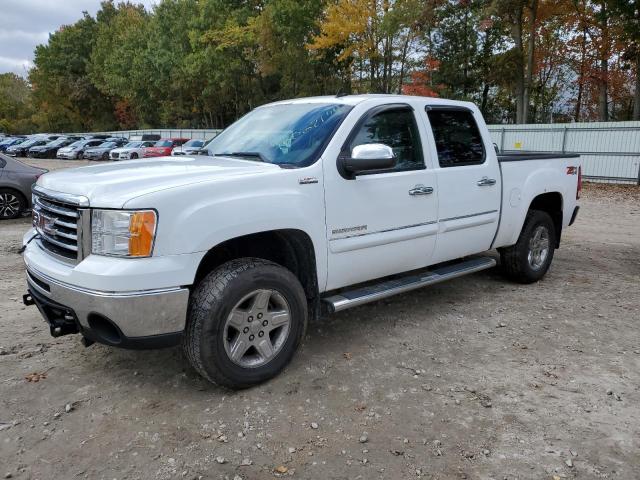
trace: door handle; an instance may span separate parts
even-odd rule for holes
[[[480,180],[477,183],[478,186],[492,186],[496,184],[496,180],[495,179],[491,179],[485,176]]]
[[[428,187],[421,184],[417,185],[413,188],[409,190],[409,195],[415,196],[420,195],[428,195],[433,193],[434,189],[432,187]]]

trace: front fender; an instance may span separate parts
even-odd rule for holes
[[[326,273],[326,244],[324,223],[324,190],[320,177],[321,169],[313,166],[303,169],[288,170],[284,169],[238,177],[214,180],[165,190],[141,196],[126,204],[126,208],[155,208],[159,214],[154,256],[188,254],[207,251],[224,242],[241,236],[268,231],[286,229],[301,230],[309,236],[314,246],[319,284],[323,284]],[[320,179],[318,183],[301,185],[298,180],[309,175]]]

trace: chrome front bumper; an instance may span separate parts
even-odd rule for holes
[[[52,325],[42,306],[51,303],[55,307],[65,307],[78,324],[79,331],[88,338],[102,343],[133,348],[137,338],[142,341],[158,336],[179,336],[185,327],[189,294],[189,289],[179,287],[153,290],[118,292],[108,292],[85,289],[60,282],[31,268],[27,268],[27,281],[29,293],[47,321]],[[110,331],[114,335],[103,335],[105,322],[116,327]]]

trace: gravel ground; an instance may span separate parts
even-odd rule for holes
[[[258,479],[278,477],[314,479],[574,479],[640,479],[640,311],[640,189],[587,185],[577,224],[566,232],[549,274],[538,284],[523,286],[505,281],[495,269],[334,315],[312,325],[301,351],[282,375],[262,386],[236,393],[207,384],[189,366],[178,349],[137,352],[97,346],[84,349],[76,335],[53,339],[34,306],[26,309],[20,301],[25,289],[19,246],[28,218],[0,223],[0,409],[0,477],[27,479],[198,479]],[[70,163],[51,161],[46,168]]]

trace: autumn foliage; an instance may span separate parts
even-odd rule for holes
[[[640,119],[640,0],[254,0],[241,2],[226,0],[159,0],[151,11],[130,2],[105,1],[95,16],[85,14],[75,24],[62,26],[35,50],[34,67],[25,79],[11,74],[0,75],[0,131],[83,131],[141,127],[187,127],[222,128],[260,104],[284,98],[342,93],[399,93],[467,100],[477,103],[490,123],[509,123]]]

